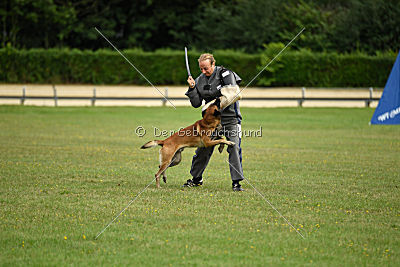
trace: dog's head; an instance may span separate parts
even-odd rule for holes
[[[221,103],[220,98],[217,98],[212,105],[216,105],[218,108],[219,111],[221,107]]]
[[[202,111],[202,115],[203,119],[206,115],[211,115],[217,118],[220,118],[221,114],[220,107],[220,100],[218,97],[214,102],[210,104],[207,108]]]

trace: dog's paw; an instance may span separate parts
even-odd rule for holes
[[[234,142],[228,141],[225,143],[230,146],[234,146],[236,144]]]

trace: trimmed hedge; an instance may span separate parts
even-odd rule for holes
[[[71,49],[41,49],[17,50],[10,48],[2,48],[0,52],[0,83],[11,83],[90,84],[126,84],[147,85],[146,80],[125,61],[117,52],[109,50],[101,50],[95,51]],[[391,55],[369,56],[360,54],[348,55],[340,55],[333,53],[315,53],[308,51],[286,51],[279,59],[282,66],[277,70],[273,72],[264,71],[260,76],[266,78],[273,76],[272,86],[286,86],[357,87],[383,87],[386,81],[396,57]],[[124,55],[154,84],[185,85],[187,77],[183,51],[162,50],[153,52],[144,52],[140,50],[125,50]],[[222,65],[237,72],[242,78],[244,86],[256,75],[261,66],[261,56],[232,51],[215,51],[214,55],[217,61],[217,65]],[[193,75],[199,74],[197,59],[200,53],[195,51],[189,51],[190,64]],[[256,79],[251,86],[263,85],[262,79]]]
[[[336,87],[384,87],[384,86],[392,68],[395,60],[394,56],[385,55],[379,56],[370,56],[359,54],[355,54],[341,55],[333,53],[314,53],[307,51],[298,51],[294,52],[289,52],[280,59],[283,64],[283,68],[275,72],[276,80],[272,85],[287,86]]]

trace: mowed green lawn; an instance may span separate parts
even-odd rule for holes
[[[335,266],[372,265],[400,266],[400,126],[369,126],[369,121],[374,109],[296,108],[258,109],[242,108],[244,131],[259,130],[262,126],[262,137],[244,137],[242,141],[244,175],[304,236],[304,240],[244,181],[245,192],[232,192],[226,150],[221,154],[215,152],[205,173],[203,187],[182,190],[182,184],[188,179],[194,148],[184,150],[182,164],[168,170],[168,183],[156,190],[154,182],[97,240],[93,239],[140,191],[154,179],[158,164],[158,148],[140,150],[140,146],[149,140],[158,139],[153,136],[154,128],[170,131],[189,125],[200,118],[200,111],[192,108],[153,108],[137,107],[115,108],[67,108],[0,106],[0,265],[157,265],[161,266],[194,265],[223,265],[227,266],[254,265],[326,265]],[[148,132],[143,138],[134,134],[137,126],[143,126]]]

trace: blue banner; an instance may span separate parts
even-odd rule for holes
[[[370,124],[400,124],[400,53],[399,53],[396,60],[388,79],[386,84],[382,95],[378,105],[371,120]]]

